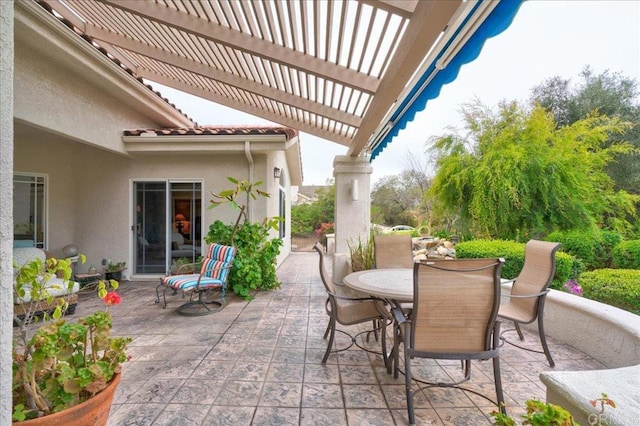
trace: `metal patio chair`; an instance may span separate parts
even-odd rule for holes
[[[396,307],[391,311],[402,328],[402,337],[404,344],[405,382],[409,423],[415,425],[415,418],[413,398],[416,393],[432,387],[450,387],[466,390],[493,402],[504,412],[504,398],[502,388],[499,361],[499,323],[496,319],[500,302],[500,273],[504,259],[490,259],[424,260],[414,264],[414,305],[409,319],[401,308]],[[423,377],[415,378],[412,363],[413,358],[460,360],[464,366],[464,378],[456,382],[430,382]],[[478,392],[459,385],[471,379],[471,360],[483,360],[492,359],[496,401]],[[412,388],[415,381],[417,389]]]
[[[330,319],[323,337],[329,336],[328,344],[321,364],[325,364],[332,350],[336,332],[343,333],[351,339],[351,343],[345,348],[333,350],[333,352],[341,352],[351,348],[354,344],[367,352],[386,354],[386,335],[385,328],[389,318],[383,314],[387,311],[383,301],[363,294],[358,293],[343,286],[337,286],[333,283],[324,263],[323,245],[316,243],[313,248],[319,253],[319,268],[320,276],[328,295],[326,303],[326,311]],[[361,346],[357,341],[358,336],[366,333],[368,339],[372,330],[376,337],[381,330],[382,352],[376,352]],[[369,322],[373,322],[373,329],[361,332],[353,336],[345,331],[336,329],[336,324],[347,325],[354,325]]]
[[[544,306],[546,297],[555,274],[555,254],[560,247],[561,243],[530,240],[525,244],[525,256],[523,269],[513,283],[508,303],[501,305],[498,316],[502,319],[512,321],[518,334],[520,341],[525,340],[519,324],[528,324],[538,320],[538,332],[543,351],[536,350],[519,345],[505,338],[503,334],[511,330],[504,330],[501,338],[505,342],[524,350],[539,353],[544,353],[550,366],[554,368],[555,364],[548,347],[544,330]]]

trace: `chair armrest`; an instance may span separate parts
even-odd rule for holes
[[[504,297],[513,298],[521,298],[519,299],[532,298],[539,297],[545,295],[549,292],[549,289],[546,290],[538,293],[523,295],[503,295]]]

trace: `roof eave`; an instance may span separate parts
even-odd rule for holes
[[[90,69],[95,75],[89,77],[96,86],[122,100],[145,116],[163,126],[188,127],[194,126],[194,122],[148,86],[124,69],[86,40],[80,37],[49,12],[34,2],[15,2],[15,19],[21,21],[33,31],[39,31],[52,43],[63,49],[68,49],[70,45],[78,53],[73,55],[78,64],[86,69]]]

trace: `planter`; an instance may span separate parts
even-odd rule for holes
[[[106,388],[92,398],[82,403],[59,412],[42,417],[21,422],[13,422],[14,425],[24,426],[79,425],[106,426],[114,395],[118,384],[120,380],[121,374],[116,374]]]
[[[111,271],[105,272],[105,279],[109,280],[111,279],[115,280],[119,282],[122,280],[122,270],[118,271]]]

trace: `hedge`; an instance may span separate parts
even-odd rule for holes
[[[456,244],[456,258],[486,258],[501,257],[506,260],[501,273],[501,277],[509,279],[516,278],[522,269],[524,264],[524,252],[525,244],[512,241],[498,240],[473,240]],[[561,289],[565,282],[575,274],[575,270],[579,269],[575,257],[569,254],[562,252],[556,252],[556,270],[551,288],[557,289]]]
[[[549,241],[558,242],[562,244],[561,250],[574,256],[582,262],[586,270],[592,270],[610,267],[612,266],[612,255],[613,249],[622,239],[621,235],[615,232],[593,228],[594,229],[583,230],[555,231],[549,234],[544,240]]]
[[[583,297],[611,305],[631,312],[640,315],[640,270],[630,269],[601,269],[599,270],[584,272],[579,276],[578,281],[583,291]]]
[[[623,241],[614,247],[613,252],[613,262],[616,268],[627,269],[640,269],[640,240],[626,240],[628,241]]]

